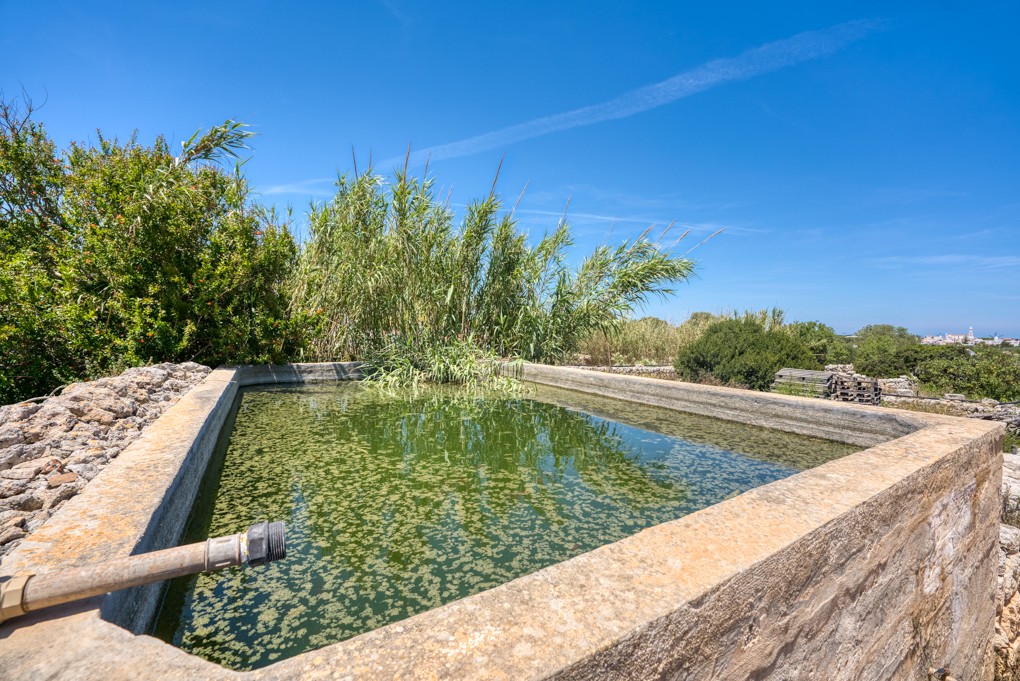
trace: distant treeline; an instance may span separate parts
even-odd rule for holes
[[[981,345],[972,347],[921,345],[920,338],[904,328],[883,324],[865,326],[850,337],[840,336],[830,327],[818,321],[785,323],[783,310],[773,309],[753,312],[714,314],[699,311],[679,326],[651,317],[625,322],[615,334],[592,334],[581,344],[581,352],[596,363],[674,364],[681,379],[768,391],[776,371],[782,368],[820,369],[827,364],[853,364],[857,372],[878,378],[912,376],[929,394],[959,393],[975,399],[988,397],[1002,401],[1020,400],[1020,353],[1017,348]]]

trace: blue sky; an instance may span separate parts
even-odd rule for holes
[[[509,203],[528,185],[517,215],[535,236],[554,227],[568,200],[578,255],[600,243],[635,237],[651,224],[663,227],[673,220],[691,231],[680,252],[721,227],[727,230],[690,254],[698,260],[697,276],[668,301],[652,303],[645,311],[680,322],[692,311],[782,307],[790,319],[819,319],[846,333],[868,323],[894,323],[920,333],[949,331],[1020,336],[1020,4],[1011,2],[806,3],[454,3],[387,0],[346,3],[31,3],[0,0],[0,85],[9,97],[24,88],[42,108],[38,116],[59,143],[138,131],[143,142],[162,132],[176,142],[229,117],[249,122],[258,135],[246,172],[264,200],[294,207],[297,230],[309,200],[327,198],[332,177],[351,168],[352,146],[362,167],[371,156],[387,172],[410,146],[418,173],[431,152],[429,172],[459,206],[487,193],[500,157],[506,153],[498,187]]]

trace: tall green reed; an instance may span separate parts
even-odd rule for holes
[[[292,313],[312,320],[306,353],[311,360],[367,359],[406,377],[412,369],[425,372],[435,381],[470,382],[478,371],[461,369],[478,363],[474,360],[513,357],[542,362],[559,362],[592,332],[614,330],[625,316],[653,296],[668,296],[675,284],[693,273],[693,261],[675,256],[646,236],[615,246],[599,246],[572,269],[566,260],[573,243],[565,220],[532,245],[495,193],[469,204],[458,225],[452,210],[434,195],[432,179],[421,180],[399,170],[390,184],[370,170],[339,177],[332,200],[311,206],[309,237],[299,257],[293,283]]]

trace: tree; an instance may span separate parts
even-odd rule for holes
[[[139,145],[133,136],[126,144],[99,136],[98,147],[73,144],[68,154],[68,174],[62,208],[75,229],[74,245],[63,256],[64,308],[78,351],[91,359],[93,371],[102,371],[118,362],[134,364],[152,361],[190,359],[208,363],[265,361],[284,358],[283,343],[288,322],[286,284],[297,249],[289,233],[270,212],[250,201],[248,186],[238,166],[229,172],[214,163],[237,155],[250,135],[240,123],[229,121],[185,142],[180,155],[174,157],[161,137],[150,147]]]
[[[820,362],[824,364],[839,364],[850,363],[852,356],[852,349],[850,343],[844,338],[836,334],[833,328],[815,320],[808,322],[797,322],[787,325],[786,329],[804,343]]]
[[[0,92],[0,403],[45,392],[78,374],[82,366],[63,333],[57,300],[60,283],[59,259],[72,238],[60,210],[66,172],[55,146],[41,125],[32,120],[32,101],[5,100]]]
[[[980,348],[972,355],[963,348],[940,347],[941,352],[930,352],[918,362],[914,372],[918,378],[929,390],[938,394],[947,392],[962,393],[973,399],[990,398],[1003,401],[1020,400],[1020,355],[994,347]],[[945,352],[949,350],[958,350],[958,352]]]
[[[880,378],[897,376],[910,372],[909,361],[905,351],[919,345],[920,339],[903,328],[885,324],[865,326],[856,333],[857,338],[854,356],[854,363],[856,370],[867,375]]]

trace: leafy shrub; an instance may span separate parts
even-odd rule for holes
[[[3,101],[0,96],[0,256],[0,403],[47,392],[77,374],[80,367],[62,333],[63,323],[57,307],[56,289],[59,278],[59,252],[69,237],[58,208],[63,190],[64,169],[55,146],[41,126],[30,119],[31,110],[21,110],[16,102]]]
[[[62,259],[64,280],[75,296],[64,301],[65,314],[74,321],[76,349],[90,357],[97,371],[120,359],[132,364],[161,360],[191,359],[206,363],[271,361],[287,355],[282,345],[288,325],[285,285],[297,249],[290,235],[266,210],[249,202],[249,187],[239,172],[229,173],[210,163],[240,148],[248,134],[236,123],[228,123],[185,146],[180,157],[173,157],[160,137],[151,148],[138,145],[133,138],[124,144],[99,138],[99,147],[71,146],[63,207],[68,223],[75,226],[75,242]]]
[[[1020,355],[997,348],[981,348],[972,356],[965,351],[958,353],[933,353],[919,362],[914,372],[917,377],[928,390],[938,394],[950,392],[963,394],[973,399],[990,398],[1002,401],[1020,401]]]
[[[614,364],[671,364],[679,351],[699,339],[710,326],[719,321],[734,319],[744,319],[760,325],[765,329],[782,328],[784,314],[782,310],[775,308],[769,310],[745,311],[741,313],[733,311],[718,314],[701,311],[692,313],[679,327],[654,317],[646,317],[636,320],[627,320],[621,323],[618,329],[592,334],[582,341],[579,351],[592,357],[596,363],[604,362],[611,357]]]
[[[681,350],[676,359],[675,366],[680,377],[685,380],[698,382],[710,376],[729,385],[745,387],[757,390],[768,390],[778,370],[785,367],[820,369],[819,363],[806,345],[793,335],[780,328],[767,328],[759,319],[746,317],[713,323],[698,340]]]
[[[613,364],[671,364],[681,348],[685,347],[698,340],[711,325],[719,321],[734,319],[744,319],[762,326],[765,330],[783,328],[783,311],[777,308],[773,309],[715,314],[707,312],[694,312],[681,325],[677,326],[656,317],[645,317],[635,320],[624,320],[617,329],[591,334],[580,343],[579,352],[591,356],[596,363],[604,363],[611,356]]]
[[[863,359],[858,351],[859,360],[854,364],[857,370],[867,375],[880,378],[886,378],[907,375],[917,376],[922,366],[938,361],[948,362],[952,364],[962,361],[965,363],[973,351],[961,345],[937,346],[901,343],[897,348],[897,343],[886,338],[867,343]],[[879,354],[882,348],[887,348],[887,354]]]
[[[972,349],[960,345],[938,346],[923,345],[903,328],[880,325],[865,328],[858,332],[859,341],[854,366],[862,373],[880,378],[904,375],[914,375],[928,392],[939,395],[950,392],[963,394],[973,399],[990,398],[1002,401],[1020,400],[1020,355],[1008,349],[978,345]]]
[[[249,135],[239,123],[229,121],[185,142],[181,154],[174,157],[162,137],[146,148],[133,137],[124,144],[98,135],[97,146],[74,144],[61,155],[27,110],[8,102],[0,104],[0,215],[4,215],[4,229],[0,231],[0,401],[8,402],[44,392],[61,383],[107,373],[114,368],[157,361],[260,362],[285,359],[299,340],[289,314],[286,287],[296,253],[295,243],[284,225],[250,199],[248,186],[236,165],[232,172],[216,165],[244,148]]]

